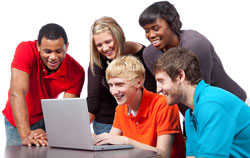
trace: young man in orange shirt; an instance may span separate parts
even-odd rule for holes
[[[145,70],[142,64],[134,56],[123,56],[112,61],[109,65],[106,71],[106,78],[109,85],[111,94],[114,96],[118,104],[115,115],[113,126],[110,133],[105,133],[95,136],[94,143],[97,145],[108,144],[106,143],[115,144],[130,144],[135,147],[159,152],[164,157],[185,157],[185,145],[179,121],[179,113],[177,105],[172,106],[168,106],[166,100],[165,96],[150,92],[143,88],[143,84],[145,77]]]

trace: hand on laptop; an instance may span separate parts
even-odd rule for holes
[[[23,138],[22,143],[23,145],[32,146],[32,145],[39,146],[47,146],[48,144],[46,134],[44,130],[40,129],[36,129],[36,130],[31,131],[30,135],[24,139]]]
[[[129,144],[128,141],[129,141],[127,137],[118,135],[114,135],[107,133],[102,133],[102,134],[94,136],[94,144],[97,145],[112,144],[118,144],[116,145],[120,144],[119,145]]]

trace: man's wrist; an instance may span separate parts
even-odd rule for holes
[[[30,129],[28,130],[20,130],[19,134],[20,136],[20,138],[22,141],[29,136],[31,132]]]

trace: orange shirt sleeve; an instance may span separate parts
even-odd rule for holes
[[[167,105],[166,99],[165,97],[160,99],[159,99],[158,103],[160,104],[157,116],[157,134],[158,136],[166,134],[181,133],[181,130],[179,118],[179,110],[177,105],[170,105],[172,106]]]
[[[121,130],[122,130],[121,127],[120,122],[120,118],[119,118],[121,114],[118,113],[122,112],[122,109],[120,108],[123,108],[118,105],[116,108],[115,115],[113,123],[113,127],[117,128]]]

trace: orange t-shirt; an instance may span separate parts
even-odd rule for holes
[[[136,116],[132,116],[131,113],[128,113],[128,105],[118,105],[116,109],[115,117],[113,127],[117,128],[121,130],[123,135],[127,137],[142,143],[156,147],[157,143],[157,137],[161,135],[170,134],[175,134],[173,145],[172,144],[171,157],[179,158],[185,157],[185,147],[184,138],[182,134],[180,125],[179,116],[179,110],[177,105],[171,106],[167,105],[166,97],[165,96],[150,92],[143,88],[143,94],[139,110]]]

